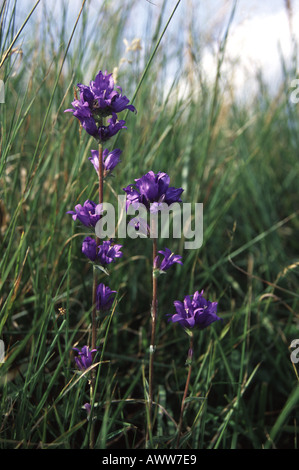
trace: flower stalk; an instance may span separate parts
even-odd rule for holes
[[[92,306],[92,337],[91,341],[92,345],[92,349],[96,349],[96,338],[97,334],[96,319],[97,303],[96,299],[97,293],[97,271],[95,267],[93,267],[93,292],[92,297],[93,295]],[[103,145],[99,144],[99,162],[98,179],[99,183],[98,187],[99,205],[103,204],[103,174],[102,151],[102,146]],[[97,251],[101,241],[99,237],[96,237],[96,243]]]
[[[151,315],[151,334],[149,354],[149,378],[148,382],[147,415],[148,426],[146,434],[146,444],[148,441],[148,436],[152,436],[153,421],[152,418],[152,410],[154,387],[154,362],[155,344],[157,313],[158,309],[157,288],[157,279],[159,275],[166,272],[170,267],[176,263],[182,264],[181,255],[176,255],[167,247],[159,252],[157,247],[158,239],[158,233],[157,229],[158,219],[153,216],[150,230],[143,218],[135,218],[135,229],[147,235],[149,234],[153,240],[152,258],[152,292]],[[126,194],[126,209],[130,206],[137,207],[141,204],[146,208],[147,212],[158,216],[158,212],[162,210],[176,202],[182,202],[180,197],[184,189],[170,186],[170,178],[167,173],[160,171],[157,173],[150,171],[140,178],[136,179],[134,184],[130,184],[123,189]],[[158,255],[162,255],[162,258]]]
[[[183,419],[184,410],[185,406],[185,402],[187,395],[189,387],[192,369],[193,347],[193,333],[192,331],[188,331],[189,337],[189,347],[187,359],[186,363],[188,366],[188,372],[186,381],[185,388],[181,404],[180,416],[179,421],[178,428],[178,432],[176,446],[177,450],[179,448]]]
[[[74,221],[79,220],[84,226],[95,230],[97,222],[102,218],[104,178],[109,175],[120,161],[121,149],[115,149],[111,151],[103,148],[102,144],[114,136],[121,130],[126,128],[124,120],[119,120],[117,113],[126,110],[137,113],[135,107],[129,103],[129,99],[122,93],[121,86],[116,89],[112,74],[100,71],[89,85],[77,84],[80,94],[76,90],[72,104],[72,108],[64,110],[71,113],[80,121],[80,135],[82,128],[97,141],[98,150],[91,150],[90,160],[97,174],[98,180],[98,204],[90,200],[86,200],[83,205],[77,203],[75,210],[66,212],[71,215]],[[97,350],[97,314],[109,310],[112,305],[116,291],[112,291],[109,287],[103,284],[97,284],[97,270],[100,269],[107,274],[106,265],[114,262],[116,258],[122,257],[121,245],[113,244],[111,240],[101,242],[101,233],[96,232],[95,236],[85,238],[82,245],[82,252],[93,264],[92,303],[91,336],[91,350],[85,345],[76,360],[77,365],[81,371],[86,369],[87,364],[93,364],[94,355]],[[89,440],[89,447],[94,449],[95,441],[95,423],[92,415],[95,397],[96,375],[95,368],[92,368],[89,382],[90,390],[90,403],[84,406],[91,421]],[[107,117],[107,125],[103,125]]]
[[[92,349],[96,350],[97,328],[97,269],[93,265],[93,278],[92,301],[92,320],[91,343]],[[103,177],[102,146],[103,145],[99,144],[99,160],[98,181],[99,205],[103,204]],[[94,399],[96,372],[94,368],[91,372],[90,389],[90,403],[93,404]],[[90,448],[93,449],[95,441],[95,423],[93,420],[92,411],[92,407],[90,417],[91,421],[90,440]],[[97,251],[100,244],[100,238],[96,236],[96,241]]]
[[[189,336],[190,344],[186,363],[188,366],[188,373],[186,381],[185,388],[181,405],[177,436],[176,448],[179,448],[185,403],[189,387],[192,369],[193,347],[193,333],[192,329],[202,330],[206,328],[216,321],[223,320],[217,316],[217,312],[218,302],[212,302],[204,298],[203,295],[204,291],[202,290],[201,292],[197,291],[192,295],[187,295],[182,302],[178,300],[174,301],[174,305],[176,310],[175,314],[168,315],[171,322],[179,324]]]
[[[149,363],[149,426],[152,431],[152,414],[153,392],[154,368],[155,337],[156,331],[156,323],[158,306],[157,291],[157,277],[155,273],[155,268],[154,264],[157,256],[157,238],[153,238],[153,261],[152,284],[152,294],[151,317],[151,335]]]

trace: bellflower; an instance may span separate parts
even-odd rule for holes
[[[92,136],[96,137],[98,133],[98,128],[95,120],[91,111],[88,103],[81,98],[80,100],[76,99],[72,102],[73,109],[68,109],[63,112],[72,112],[74,117],[76,117],[80,122],[82,126],[88,134],[92,135]]]
[[[66,213],[72,215],[73,220],[78,220],[84,225],[88,227],[94,227],[100,218],[103,211],[101,204],[97,204],[90,200],[86,200],[83,205],[79,204],[75,206],[75,211],[69,211]]]
[[[126,109],[136,113],[136,110],[134,106],[129,104],[129,100],[126,96],[122,95],[122,91],[121,87],[115,87],[121,91],[121,93],[114,89],[114,81],[112,75],[107,73],[107,71],[103,74],[101,70],[95,77],[95,80],[90,82],[90,86],[79,84],[77,85],[80,91],[80,95],[89,105],[92,112],[99,116],[107,116],[114,113],[118,113]]]
[[[211,302],[207,300],[203,297],[203,289],[200,294],[197,290],[193,296],[186,295],[183,302],[179,301],[174,301],[174,305],[176,310],[176,313],[172,315],[169,321],[172,321],[173,323],[177,322],[183,327],[187,329],[191,328],[196,327],[201,330],[207,327],[212,323],[218,320],[223,320],[216,315],[218,302]]]
[[[120,156],[122,152],[122,150],[118,149],[114,149],[110,153],[108,149],[104,149],[103,152],[103,157],[104,177],[108,173],[112,171],[120,161]],[[99,169],[99,152],[96,150],[91,150],[92,155],[89,159],[93,165],[97,173],[98,173]]]
[[[97,300],[97,310],[106,311],[110,309],[113,303],[116,291],[112,291],[108,286],[106,286],[102,283],[98,285],[96,294]]]
[[[116,244],[112,244],[111,240],[106,240],[108,241],[103,241],[103,245],[99,245],[98,249],[97,260],[103,265],[109,264],[115,261],[116,258],[119,258],[123,256],[123,254],[120,250],[122,247],[122,245]]]
[[[97,246],[96,241],[94,238],[90,237],[86,237],[83,242],[82,245],[82,253],[88,258],[92,261],[95,261],[97,256]]]
[[[107,141],[108,140],[116,134],[120,130],[124,128],[127,129],[125,125],[125,121],[123,120],[117,120],[117,115],[114,113],[111,118],[107,120],[109,124],[108,126],[100,125],[98,129],[97,137],[103,142]]]
[[[112,244],[112,240],[103,241],[103,243],[97,246],[95,238],[90,237],[86,237],[82,244],[82,253],[88,258],[92,261],[95,261],[104,266],[116,261],[114,260],[123,256],[123,254],[120,250],[122,247],[122,245],[116,244]]]
[[[184,192],[182,188],[169,187],[170,178],[165,172],[158,172],[156,175],[152,170],[140,178],[135,180],[135,185],[132,184],[122,189],[126,192],[127,198],[126,205],[127,207],[132,204],[138,207],[138,204],[142,204],[149,210],[155,211],[162,202],[170,205],[175,202],[181,202],[180,195]]]
[[[73,350],[77,351],[79,355],[74,358],[77,365],[80,370],[83,371],[87,369],[92,365],[93,361],[93,357],[92,353],[96,352],[97,350],[98,349],[89,350],[89,346],[82,346],[81,350],[77,348],[73,348]]]
[[[80,99],[75,99],[72,103],[73,108],[65,110],[65,112],[72,112],[74,116],[78,119],[87,133],[93,136],[98,140],[105,141],[117,133],[120,129],[125,128],[125,121],[117,121],[117,115],[115,114],[127,109],[136,113],[135,107],[129,104],[129,100],[124,94],[123,96],[121,87],[115,87],[119,90],[114,89],[114,81],[110,73],[99,71],[94,81],[91,81],[89,86],[78,83],[77,86],[80,92]],[[108,126],[103,126],[103,118],[112,115]]]
[[[155,269],[159,269],[161,271],[165,271],[167,270],[175,263],[183,264],[181,260],[182,256],[173,254],[169,248],[165,248],[164,251],[162,250],[158,252],[160,254],[164,256],[164,259],[160,259],[159,255],[157,255],[154,261],[154,267]]]

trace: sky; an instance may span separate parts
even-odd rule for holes
[[[257,73],[261,71],[264,81],[273,93],[277,91],[282,79],[282,58],[289,64],[294,52],[294,38],[299,41],[299,0],[290,0],[291,12],[286,8],[287,0],[238,0],[233,20],[229,31],[223,72],[228,75],[230,82],[234,84],[234,88],[237,94],[250,97],[252,92],[256,91],[258,85],[256,79]],[[224,35],[234,3],[234,0],[182,0],[168,31],[170,35],[179,35],[183,28],[190,20],[191,12],[194,25],[194,31],[200,35],[205,45],[201,59],[201,64],[205,74],[213,82],[215,78],[217,53],[219,49],[219,44]],[[152,0],[155,5],[143,1],[139,2],[139,18],[144,21],[150,9],[161,9],[162,0]],[[168,0],[167,14],[169,14],[177,0]],[[140,30],[145,28],[140,21]]]
[[[235,86],[246,93],[246,89],[254,88],[256,74],[260,70],[265,81],[273,92],[277,90],[282,78],[282,56],[286,63],[290,63],[294,50],[294,38],[299,39],[299,1],[292,1],[292,17],[288,15],[284,0],[276,0],[252,1],[240,0],[228,39],[226,57],[226,63],[230,65],[235,64],[233,70]],[[211,52],[207,50],[202,65],[208,70],[212,70],[213,58]]]
[[[284,58],[288,63],[294,51],[292,37],[299,41],[299,0],[238,0],[235,13],[228,37],[225,62],[223,68],[223,73],[229,75],[234,84],[235,89],[246,95],[255,86],[257,70],[261,70],[266,83],[275,91],[281,80],[281,51]],[[227,26],[234,0],[181,0],[167,31],[165,41],[169,38],[175,39],[174,44],[183,44],[184,32],[192,22],[193,34],[199,38],[203,45],[200,52],[202,69],[205,75],[213,81],[215,77],[217,52]],[[163,6],[164,0],[136,0],[136,5],[127,23],[126,39],[130,41],[138,36],[146,46],[148,31],[149,19],[154,19],[159,16]],[[69,18],[71,25],[78,14],[82,0],[69,0],[70,7]],[[42,0],[58,19],[62,0]],[[20,19],[24,17],[36,1],[30,0],[18,0],[22,7],[20,11]],[[168,19],[178,0],[166,0],[164,16],[164,23]],[[91,12],[96,10],[94,6],[98,5],[100,0],[90,0]],[[288,16],[286,4],[292,5],[292,16]],[[175,64],[168,81],[172,82],[172,75],[176,73]],[[40,16],[42,9],[40,4],[35,14]],[[122,5],[122,0],[114,0],[114,4]]]

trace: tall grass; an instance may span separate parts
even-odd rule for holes
[[[149,170],[169,172],[173,186],[184,187],[184,202],[204,202],[204,240],[201,249],[184,251],[184,238],[171,240],[173,251],[182,255],[184,263],[159,281],[159,312],[156,338],[155,369],[155,396],[153,445],[161,449],[174,446],[187,370],[185,363],[188,349],[184,332],[167,322],[166,314],[173,313],[173,301],[202,288],[210,299],[218,301],[218,313],[225,321],[195,335],[192,374],[182,427],[181,447],[190,449],[215,448],[297,448],[298,404],[298,366],[290,361],[289,345],[298,335],[298,127],[298,107],[289,101],[289,83],[296,73],[296,62],[288,66],[282,61],[284,85],[275,97],[261,81],[258,96],[248,104],[241,103],[225,94],[221,85],[226,36],[220,46],[218,73],[212,86],[205,80],[201,67],[197,34],[190,25],[190,66],[185,65],[184,56],[170,92],[165,94],[163,87],[173,38],[164,30],[168,19],[162,13],[169,5],[166,1],[157,18],[148,19],[147,39],[138,50],[125,52],[126,21],[135,2],[83,2],[71,23],[68,2],[61,2],[61,21],[56,21],[43,1],[32,11],[20,13],[20,2],[6,0],[1,4],[0,77],[5,82],[5,104],[0,104],[1,126],[0,198],[1,224],[0,336],[5,343],[6,359],[0,366],[1,407],[0,448],[87,448],[89,423],[83,406],[88,400],[88,378],[76,373],[71,348],[89,339],[91,315],[90,296],[93,274],[81,255],[82,229],[72,224],[66,211],[96,194],[97,189],[90,177],[89,155],[93,141],[79,131],[78,123],[62,112],[72,103],[74,84],[89,81],[99,69],[111,71],[118,66],[117,80],[138,110],[137,117],[127,116],[128,130],[118,135],[117,144],[123,150],[122,161],[105,187],[105,200],[113,203],[126,185]],[[118,291],[116,308],[110,315],[101,319],[99,335],[101,339],[100,364],[97,368],[96,433],[95,448],[144,448],[146,379],[148,360],[151,289],[151,240],[122,240],[124,256],[111,272],[110,282]],[[188,84],[190,92],[182,98],[177,89],[179,79]]]

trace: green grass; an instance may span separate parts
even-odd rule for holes
[[[221,87],[221,65],[225,57],[226,35],[220,47],[218,78],[211,87],[202,77],[197,34],[190,28],[194,47],[191,56],[194,83],[185,62],[176,76],[189,82],[190,94],[183,99],[174,92],[164,97],[162,88],[169,59],[167,53],[173,40],[168,34],[167,19],[161,17],[148,22],[147,41],[141,51],[129,52],[126,57],[131,60],[119,68],[118,81],[127,96],[133,99],[139,114],[126,116],[128,128],[112,142],[123,150],[122,161],[105,187],[105,201],[115,203],[123,188],[148,171],[167,171],[173,186],[183,186],[183,202],[204,202],[204,242],[199,250],[184,250],[184,239],[159,240],[159,250],[166,245],[183,256],[184,266],[177,266],[158,280],[159,313],[155,360],[155,424],[151,445],[160,449],[173,447],[187,372],[188,337],[180,328],[167,322],[166,314],[174,312],[173,301],[202,288],[210,300],[218,300],[218,314],[225,321],[195,334],[193,368],[180,445],[188,449],[227,449],[298,448],[298,366],[290,361],[290,342],[298,336],[298,231],[298,133],[299,125],[298,106],[289,102],[289,82],[295,76],[296,64],[283,68],[285,85],[275,97],[271,95],[263,83],[257,98],[246,104],[225,97]],[[85,232],[65,213],[77,204],[96,197],[96,181],[88,158],[94,142],[85,134],[80,135],[78,121],[64,111],[73,100],[73,86],[84,79],[89,82],[99,69],[111,71],[118,66],[124,54],[123,38],[131,1],[112,6],[112,2],[100,2],[97,14],[84,2],[81,15],[70,24],[64,16],[60,24],[44,6],[39,5],[28,20],[29,11],[22,13],[24,23],[17,29],[15,1],[3,1],[0,10],[0,56],[3,60],[0,75],[5,84],[6,101],[0,105],[1,127],[0,197],[1,201],[0,264],[0,336],[6,346],[6,362],[0,365],[0,448],[87,448],[90,424],[82,407],[89,399],[88,376],[76,373],[72,346],[87,344],[90,339],[92,269],[81,253],[81,243]],[[146,408],[151,291],[151,241],[123,239],[123,256],[110,271],[109,286],[119,292],[115,310],[99,321],[100,363],[97,368],[96,425],[96,448],[144,448]],[[35,14],[43,8],[43,27],[36,26]],[[67,5],[62,1],[61,11],[67,15]],[[103,272],[99,279],[108,282]],[[91,31],[97,30],[97,42]]]

